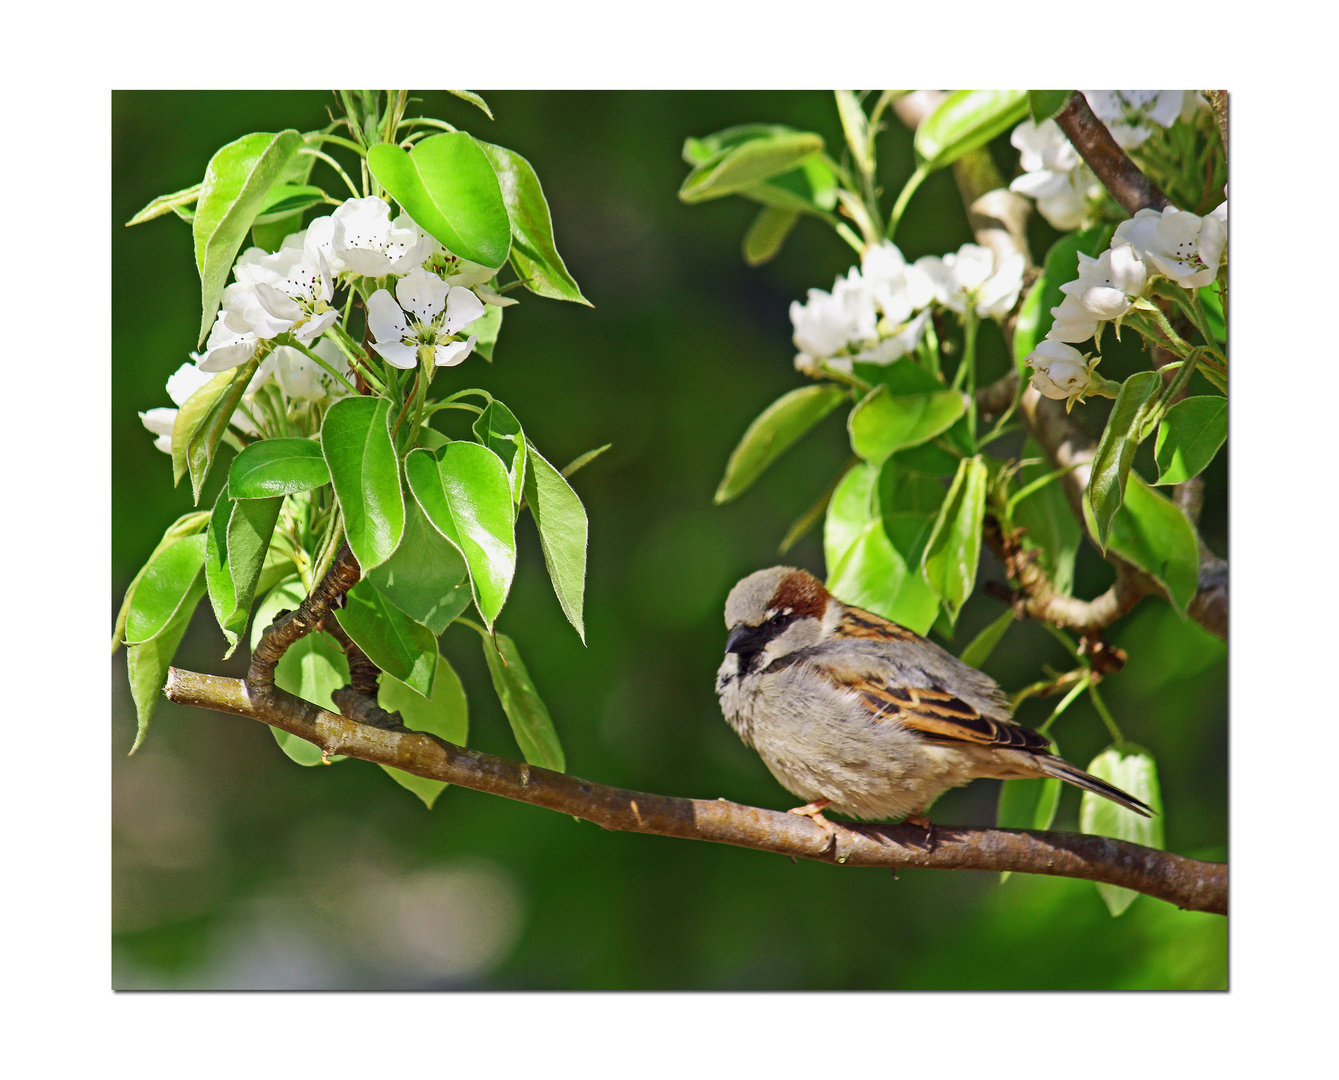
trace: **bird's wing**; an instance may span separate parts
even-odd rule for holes
[[[843,636],[886,642],[892,651],[876,649],[837,653],[820,647],[811,651],[808,659],[834,683],[859,695],[874,719],[895,720],[938,742],[965,742],[983,746],[1009,747],[1029,751],[1046,751],[1050,745],[1045,736],[1014,723],[987,715],[950,688],[956,680],[944,677],[943,659],[912,669],[910,656],[926,656],[925,645],[940,653],[939,648],[908,629],[867,611],[848,607],[842,623]],[[985,676],[945,653],[948,658],[994,690],[989,702],[1003,693]],[[896,649],[896,645],[914,646],[916,651]]]

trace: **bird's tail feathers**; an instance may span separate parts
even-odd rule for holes
[[[1037,766],[1049,775],[1061,779],[1081,788],[1103,796],[1135,812],[1147,817],[1153,816],[1153,810],[1144,803],[1118,788],[1086,772],[1054,754],[1037,754],[1034,759]]]

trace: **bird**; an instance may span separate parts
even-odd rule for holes
[[[792,810],[830,828],[824,809],[862,820],[902,819],[929,829],[924,813],[943,791],[978,778],[1058,778],[1147,817],[1154,813],[1147,804],[1052,753],[1046,736],[1011,721],[1012,705],[997,682],[909,628],[836,599],[811,573],[780,565],[747,575],[730,591],[725,606],[726,652],[715,682],[725,719],[786,789],[808,803]]]

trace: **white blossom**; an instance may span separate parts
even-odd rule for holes
[[[390,218],[390,206],[379,197],[371,196],[360,199],[348,199],[327,218],[320,218],[308,225],[306,245],[324,254],[332,270],[337,273],[347,272],[368,277],[381,277],[389,274],[402,276],[420,267],[438,247],[436,241],[421,230],[407,214],[402,213],[392,222]]]
[[[1092,370],[1096,360],[1086,361],[1083,355],[1071,346],[1049,338],[1044,340],[1027,356],[1026,361],[1033,369],[1030,382],[1044,396],[1058,400],[1067,400],[1071,403],[1088,390],[1092,380]]]
[[[996,271],[994,264],[994,253],[989,249],[971,243],[963,245],[957,252],[940,257],[926,256],[916,261],[916,267],[926,274],[933,286],[936,298],[942,305],[963,314],[969,303],[980,317],[1004,318],[1016,303],[1023,284],[1024,258],[1021,253],[1011,254]]]
[[[1101,321],[1115,320],[1123,316],[1144,292],[1148,276],[1148,269],[1128,242],[1105,250],[1099,257],[1094,258],[1082,252],[1078,253],[1079,275],[1077,279],[1061,285],[1060,290],[1075,300],[1088,312]],[[1061,340],[1071,340],[1062,336]]]
[[[1199,288],[1215,281],[1223,256],[1227,238],[1225,221],[1212,214],[1204,218],[1171,206],[1162,211],[1143,209],[1117,227],[1111,245],[1130,244],[1137,256],[1149,265],[1151,272],[1168,278],[1185,288]]]
[[[1054,321],[1046,334],[1046,338],[1064,342],[1077,343],[1085,341],[1093,337],[1101,320],[1081,303],[1077,297],[1067,295],[1059,306],[1049,309]]]
[[[1025,171],[1010,183],[1010,189],[1034,200],[1039,211],[1054,228],[1065,232],[1081,227],[1090,215],[1090,207],[1101,198],[1102,187],[1054,120],[1046,119],[1040,125],[1028,120],[1018,125],[1011,135],[1011,142],[1020,152],[1020,164]]]
[[[415,367],[421,354],[437,366],[453,366],[462,362],[473,349],[477,337],[462,341],[455,336],[484,314],[484,305],[468,288],[448,284],[436,275],[419,267],[398,281],[394,298],[383,288],[368,298],[368,324],[375,339],[373,347],[388,363],[406,370]]]
[[[865,287],[858,269],[852,268],[848,276],[836,278],[832,293],[817,289],[808,290],[806,303],[792,302],[789,314],[794,328],[793,342],[800,351],[795,364],[803,370],[815,369],[819,363],[845,351],[851,343],[874,339],[877,334],[877,312],[873,298]]]
[[[1137,148],[1152,134],[1154,125],[1169,127],[1181,116],[1187,92],[1183,90],[1083,90],[1084,94],[1095,115],[1105,123],[1117,143],[1126,150]]]

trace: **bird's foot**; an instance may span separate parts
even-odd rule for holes
[[[934,824],[920,813],[910,813],[904,819],[902,823],[924,829],[926,833],[926,850],[934,850]]]
[[[823,829],[828,839],[828,844],[833,850],[838,862],[846,861],[840,854],[837,826],[823,815],[821,811],[831,804],[831,799],[819,799],[799,807],[790,809],[787,813],[808,817]]]

